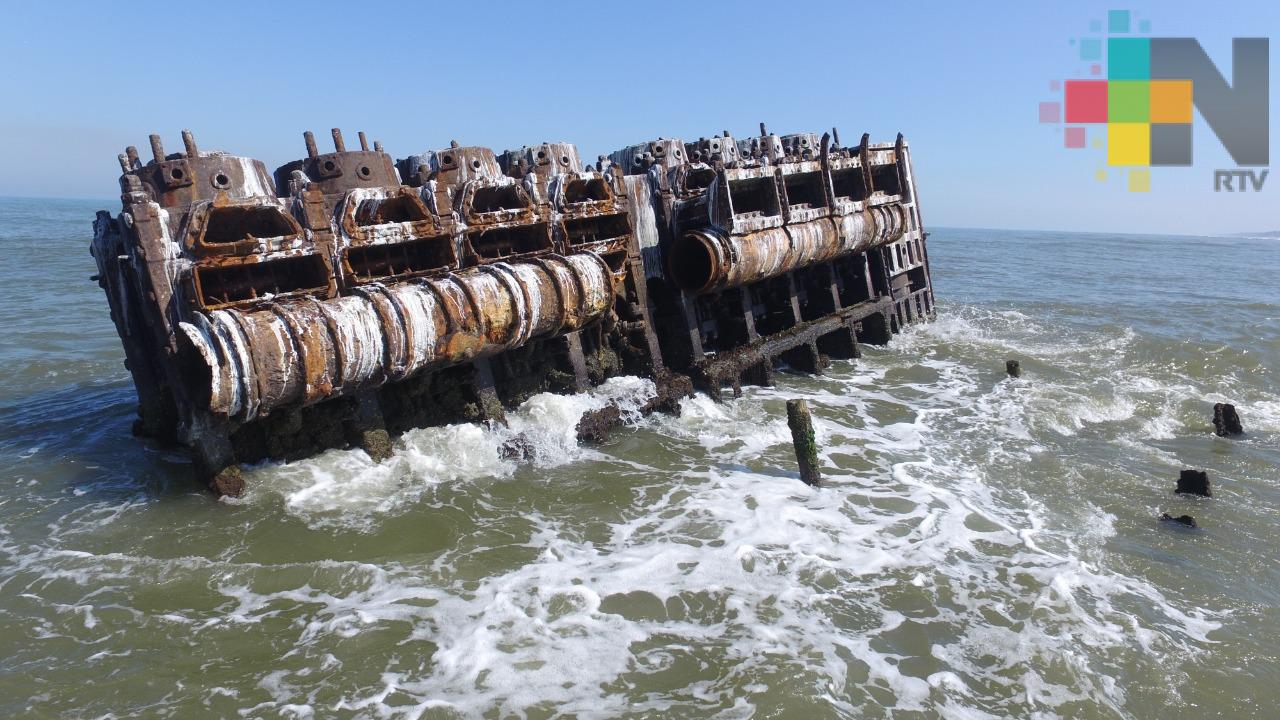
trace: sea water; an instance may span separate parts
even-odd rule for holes
[[[571,429],[584,411],[612,401],[634,411],[654,392],[648,380],[620,377],[582,396],[537,395],[511,414],[510,429],[463,425],[410,431],[396,440],[394,457],[378,464],[358,449],[248,468],[244,498],[218,501],[195,486],[185,454],[131,437],[134,394],[88,251],[92,212],[108,202],[0,199],[0,714],[6,717],[495,718],[518,717],[1072,718],[1265,717],[1280,701],[1280,242],[1261,239],[935,229],[929,239],[939,316],[815,377],[791,373],[720,404],[700,395],[683,401],[679,417],[636,415],[603,446],[579,447]],[[826,485],[815,490],[799,482],[784,417],[787,398],[806,398],[812,408]],[[1212,403],[1234,402],[1248,434],[1235,440],[1213,436]],[[1213,499],[1174,496],[1179,469],[1208,470]],[[501,460],[497,449],[517,431],[533,442],[531,462]],[[1157,521],[1161,512],[1195,515],[1197,531]],[[1004,360],[1021,360],[1022,378],[1006,377]]]

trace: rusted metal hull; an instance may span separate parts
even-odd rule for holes
[[[906,323],[932,315],[932,295],[910,159],[904,143],[846,148],[809,134],[735,141],[726,134],[687,144],[673,138],[635,145],[585,167],[570,143],[545,143],[502,153],[456,144],[395,161],[376,143],[349,150],[336,129],[333,152],[321,154],[311,133],[304,133],[306,156],[270,172],[257,160],[201,150],[185,131],[182,152],[166,154],[157,135],[151,138],[152,159],[144,164],[133,147],[121,155],[122,213],[98,213],[92,249],[139,397],[138,433],[191,447],[198,475],[220,494],[241,492],[240,462],[305,456],[328,447],[359,446],[378,458],[391,451],[389,433],[443,421],[503,421],[503,410],[542,390],[581,391],[616,373],[648,375],[659,385],[654,407],[675,408],[692,381],[718,398],[724,385],[770,381],[776,362],[817,373],[829,357],[856,357],[858,340],[882,341]],[[583,437],[602,437],[619,413],[594,414]]]

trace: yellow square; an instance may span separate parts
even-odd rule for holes
[[[1095,172],[1095,179],[1101,182],[1105,182],[1107,178],[1107,174],[1106,170],[1100,169]]]
[[[1152,80],[1150,84],[1149,100],[1150,104],[1150,123],[1171,123],[1188,124],[1192,122],[1193,107],[1192,80]]]
[[[1094,149],[1101,149],[1103,146],[1103,137],[1096,135],[1092,139],[1091,144]]]
[[[1128,190],[1131,192],[1150,192],[1150,171],[1146,169],[1142,170],[1130,170],[1128,173]]]
[[[1150,164],[1150,125],[1146,123],[1109,123],[1107,132],[1108,142],[1108,164],[1114,166],[1146,166]]]

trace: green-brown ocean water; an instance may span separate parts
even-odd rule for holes
[[[498,460],[502,432],[467,426],[414,431],[397,440],[397,455],[379,466],[357,450],[251,469],[244,499],[220,503],[193,485],[184,455],[131,438],[133,392],[87,249],[95,202],[0,199],[0,489],[0,716],[93,718],[854,717],[1264,718],[1280,701],[1280,243],[1265,240],[935,229],[929,241],[940,317],[816,378],[791,374],[719,406],[700,396],[685,402],[682,416],[637,419],[601,447],[578,447],[569,433],[579,413],[604,396],[643,398],[645,383],[623,378],[587,397],[537,397],[513,416],[540,451],[533,465]],[[812,490],[798,481],[785,421],[785,399],[806,397],[813,409],[828,485]],[[1183,467],[1205,468],[1216,485],[1212,500],[1175,497],[1172,486]],[[1211,433],[1212,403],[1235,402],[1248,435],[1228,441]],[[1160,512],[1195,515],[1200,530],[1181,529],[1155,520]],[[1006,358],[1022,360],[1022,379],[1004,377]]]

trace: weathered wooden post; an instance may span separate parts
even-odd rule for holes
[[[1207,472],[1193,469],[1183,469],[1180,474],[1175,492],[1179,494],[1188,494],[1208,497],[1212,497],[1211,485]]]
[[[1225,403],[1215,403],[1214,408],[1214,414],[1213,423],[1216,435],[1224,437],[1244,434],[1242,424],[1234,405]]]
[[[1192,528],[1197,528],[1198,525],[1194,517],[1187,515],[1183,515],[1176,517],[1174,517],[1167,513],[1162,513],[1159,519],[1165,522],[1180,524],[1181,525]]]
[[[789,426],[802,480],[808,485],[819,486],[821,478],[818,463],[816,442],[809,408],[806,400],[794,399],[787,401],[787,413]]]
[[[1021,376],[1020,361],[1011,359],[1006,361],[1006,371],[1009,376],[1016,378]]]

